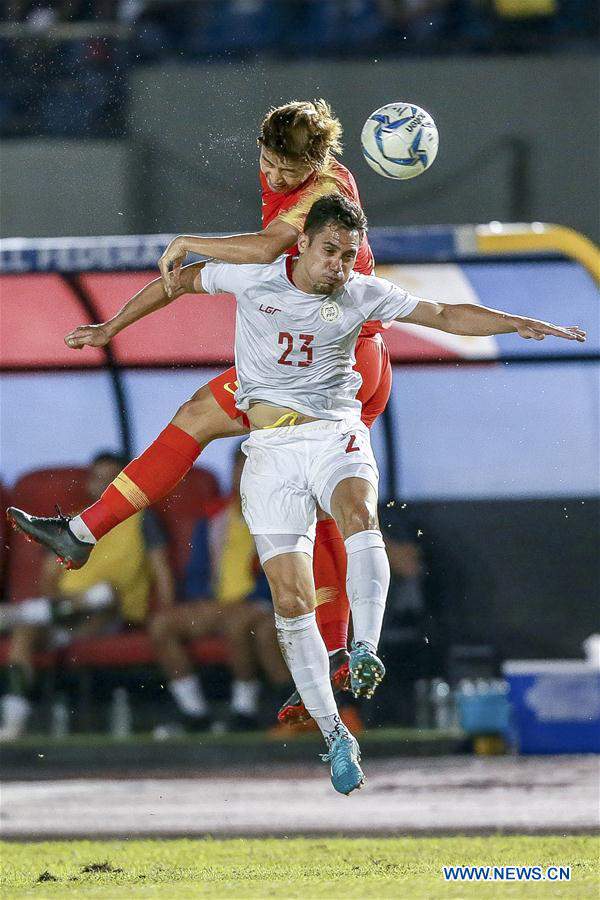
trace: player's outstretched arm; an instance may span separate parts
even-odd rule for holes
[[[161,279],[156,279],[144,287],[127,302],[116,315],[104,323],[78,326],[65,336],[65,342],[71,349],[81,349],[86,346],[105,346],[117,334],[125,328],[144,317],[168,305],[178,297],[186,293],[202,292],[201,281],[198,276],[205,263],[195,263],[182,269],[179,288],[168,297]]]
[[[516,315],[473,304],[449,304],[420,300],[414,310],[407,316],[398,320],[399,321],[422,325],[455,334],[474,336],[488,336],[505,333],[517,333],[524,339],[543,340],[547,335],[582,342],[586,340],[586,333],[578,326],[560,326],[531,318]]]
[[[227,236],[207,237],[188,235],[181,235],[173,239],[167,247],[158,262],[164,287],[169,298],[177,291],[182,271],[182,265],[188,253],[194,253],[214,258],[226,263],[237,264],[269,264],[297,242],[299,230],[288,224],[275,219],[264,231]]]

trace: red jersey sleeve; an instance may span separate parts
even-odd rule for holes
[[[336,160],[332,158],[323,171],[312,175],[294,190],[287,193],[277,193],[270,190],[262,172],[260,176],[262,193],[262,224],[264,229],[276,219],[291,225],[300,233],[303,227],[305,218],[313,203],[321,197],[333,193],[339,193],[356,203],[362,207],[355,179],[346,167]],[[354,269],[362,274],[372,274],[374,269],[374,258],[366,234],[361,244]],[[296,253],[296,247],[287,252]]]

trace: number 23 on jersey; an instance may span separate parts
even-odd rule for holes
[[[299,334],[298,339],[299,347],[294,345],[294,338],[289,332],[280,332],[278,338],[278,344],[284,348],[278,362],[279,364],[289,366],[308,367],[313,361],[313,348],[311,345],[315,335],[303,334]],[[299,359],[295,357],[301,355]]]

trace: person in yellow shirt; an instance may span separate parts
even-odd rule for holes
[[[3,724],[0,728],[0,741],[14,740],[24,733],[31,709],[30,693],[35,681],[34,652],[41,648],[58,649],[66,647],[76,639],[119,632],[125,628],[145,625],[151,594],[155,594],[157,607],[164,610],[173,604],[175,594],[174,581],[166,547],[166,537],[158,518],[152,510],[145,510],[122,523],[98,542],[86,567],[80,570],[68,571],[57,568],[53,554],[45,559],[40,575],[40,596],[17,603],[4,605],[0,611],[0,626],[12,630],[9,660],[9,687],[2,699]],[[92,501],[98,498],[123,467],[123,459],[115,453],[101,452],[92,460],[87,477],[86,491]]]
[[[185,641],[213,633],[221,634],[227,638],[231,655],[232,683],[230,729],[235,731],[256,728],[260,682],[258,677],[260,668],[274,687],[289,688],[290,676],[278,646],[268,585],[258,561],[254,543],[242,513],[239,486],[245,457],[239,448],[234,456],[231,494],[220,499],[195,526],[184,584],[184,601],[154,617],[150,629],[156,656],[164,671],[184,727],[190,730],[204,730],[213,723],[199,677],[185,648]]]

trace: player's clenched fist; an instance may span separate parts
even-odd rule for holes
[[[86,346],[103,347],[110,341],[110,335],[107,328],[103,323],[97,325],[88,325],[78,326],[66,335],[64,339],[66,345],[72,349],[81,349]]]
[[[178,290],[180,283],[181,268],[187,254],[187,250],[183,246],[181,239],[179,237],[172,240],[163,253],[158,262],[164,287],[168,297],[172,297],[174,293]]]

